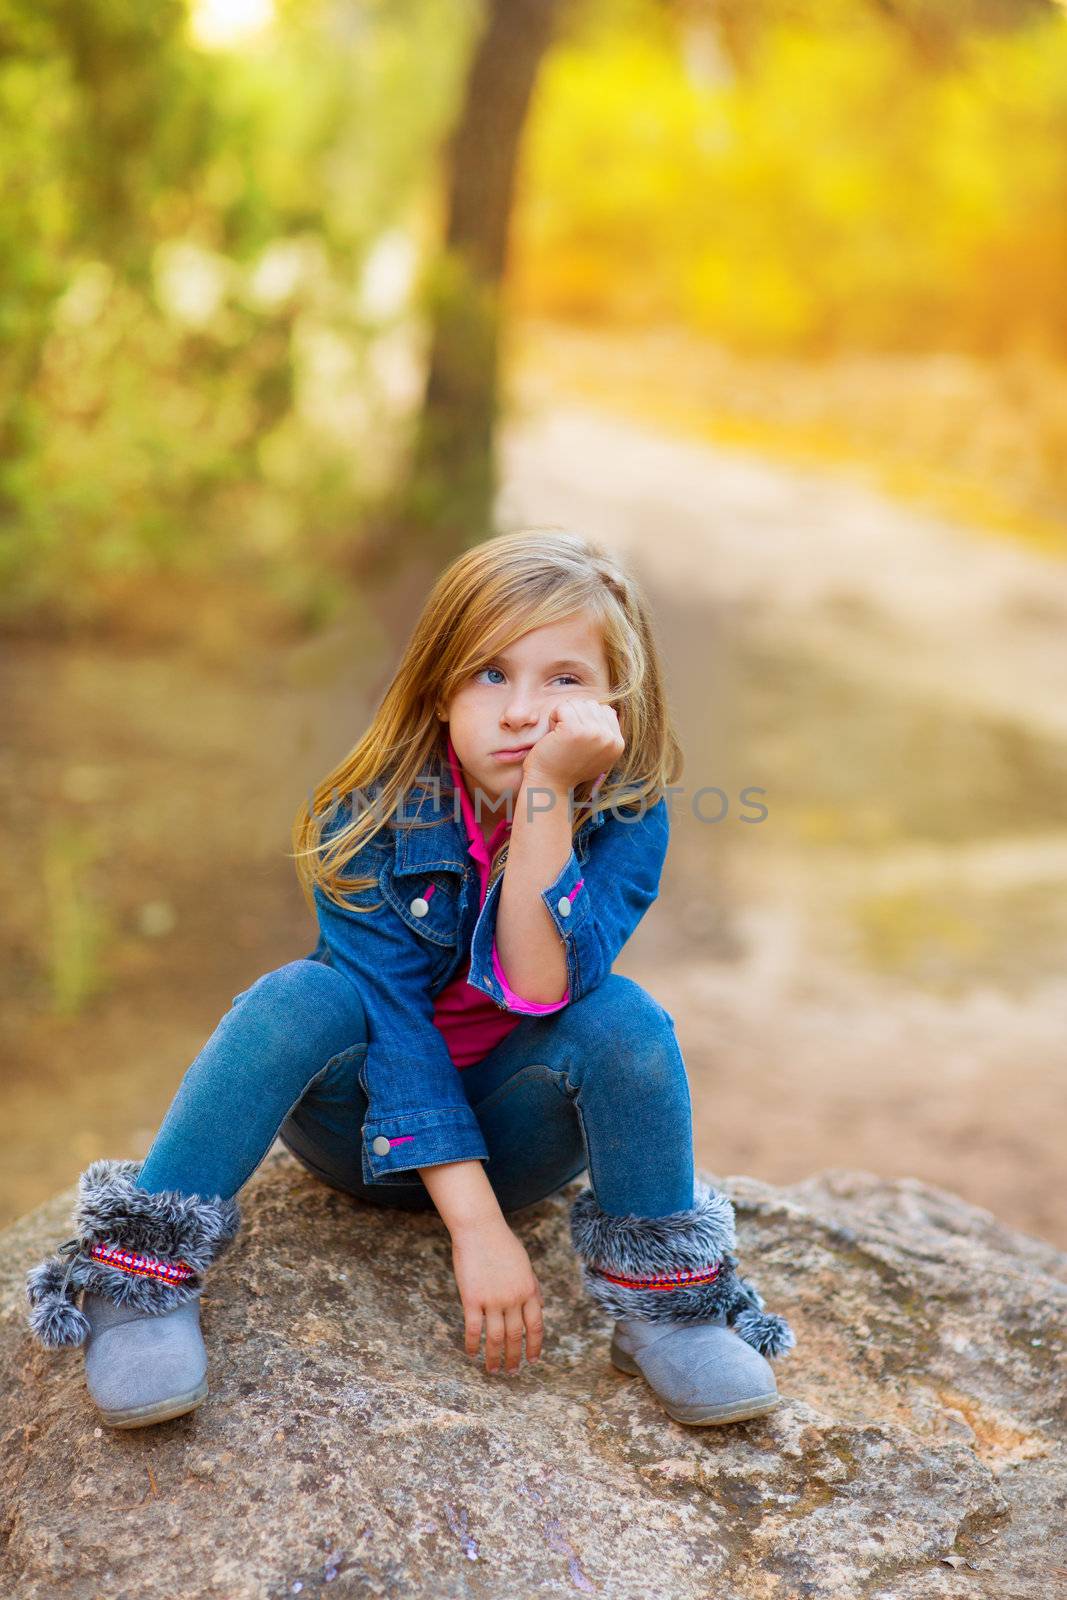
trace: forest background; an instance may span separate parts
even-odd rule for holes
[[[143,1153],[183,1070],[236,991],[314,944],[287,852],[289,820],[305,791],[358,737],[428,572],[494,527],[549,520],[595,531],[633,560],[658,605],[693,782],[767,786],[770,827],[678,828],[662,901],[625,958],[681,1021],[706,1166],[785,1182],[829,1164],[926,1177],[1064,1243],[1054,1180],[1065,1030],[1067,715],[1067,12],[1049,0],[576,0],[570,4],[460,0],[0,0],[0,605],[4,718],[0,798],[13,847],[3,863],[4,1128],[0,1215],[14,1216],[68,1183],[95,1156]]]

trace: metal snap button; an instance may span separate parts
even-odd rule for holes
[[[427,900],[420,895],[411,901],[409,908],[414,916],[421,918],[428,913],[429,907]]]
[[[373,1140],[372,1149],[375,1154],[380,1155],[387,1155],[391,1148],[390,1142],[387,1137],[379,1135]]]
[[[566,917],[570,915],[571,909],[571,900],[566,896],[562,896],[558,902],[557,907],[557,911],[561,916]]]

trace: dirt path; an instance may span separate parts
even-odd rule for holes
[[[769,464],[738,453],[656,436],[619,416],[534,395],[508,440],[501,521],[575,524],[623,551],[656,595],[687,763],[664,895],[623,961],[673,1012],[693,1080],[698,1154],[712,1168],[790,1182],[823,1165],[866,1167],[883,1175],[913,1174],[955,1190],[1027,1230],[1067,1243],[1060,1185],[1067,1005],[1067,565],[886,501],[851,473],[833,477]],[[715,827],[693,815],[692,793],[714,783],[733,800],[748,783],[765,788],[766,821],[746,827],[733,811]]]
[[[850,477],[827,478],[660,436],[622,418],[530,394],[506,438],[501,520],[572,523],[619,546],[645,578],[656,602],[687,765],[662,897],[618,965],[651,987],[675,1018],[694,1086],[698,1159],[712,1170],[787,1182],[827,1165],[917,1176],[955,1190],[1020,1227],[1067,1245],[1067,1225],[1056,1203],[1067,1008],[1067,633],[1067,568],[895,506]],[[289,822],[302,794],[350,745],[364,723],[376,645],[374,622],[357,607],[310,645],[261,644],[240,626],[245,598],[229,599],[236,627],[210,650],[24,646],[6,651],[0,690],[8,710],[0,799],[18,848],[3,862],[5,1087],[0,1223],[46,1198],[96,1156],[144,1153],[184,1069],[240,987],[312,947],[313,929],[287,858]],[[100,989],[66,1020],[48,1012],[57,943],[96,964]],[[732,803],[720,825],[701,824],[689,809],[694,789],[717,783]],[[765,789],[766,821],[741,823],[738,798],[746,784]]]

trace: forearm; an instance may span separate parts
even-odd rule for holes
[[[529,801],[525,779],[515,797],[515,810],[495,923],[495,941],[498,957],[511,989],[533,1004],[552,1004],[562,999],[567,987],[567,965],[564,947],[541,898],[541,892],[554,881],[568,860],[573,845],[568,794],[534,778]]]
[[[504,1222],[503,1214],[485,1171],[484,1163],[479,1160],[467,1160],[417,1168],[436,1208],[452,1237],[488,1229]]]

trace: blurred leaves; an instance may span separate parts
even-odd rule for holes
[[[877,6],[826,0],[767,2],[746,15],[743,47],[737,46],[737,6],[687,5],[676,37],[664,28],[658,7],[648,6],[645,27],[619,31],[604,5],[554,53],[543,76],[527,147],[512,303],[537,314],[631,322],[685,322],[741,351],[827,357],[843,350],[953,350],[995,355],[1026,345],[1067,357],[1067,17],[1047,5]]]
[[[343,8],[323,0],[289,0],[269,38],[254,49],[213,55],[195,47],[181,0],[0,0],[0,174],[6,194],[0,225],[0,589],[4,621],[94,622],[143,575],[256,573],[310,622],[325,612],[320,576],[358,537],[359,519],[384,470],[382,435],[411,393],[404,313],[424,230],[423,165],[453,110],[464,39],[447,0],[409,0],[403,7]]]
[[[454,124],[482,8],[477,0],[279,0],[276,23],[249,47],[211,53],[194,43],[184,0],[0,0],[0,624],[76,626],[105,620],[162,578],[249,578],[309,629],[331,614],[331,578],[351,571],[405,446],[402,427],[420,402],[425,326],[453,287],[453,265],[439,247],[443,137]],[[513,225],[506,309],[617,325],[685,326],[742,355],[827,360],[843,353],[948,351],[1040,365],[1067,358],[1067,12],[1036,0],[892,0],[582,0],[572,5],[536,86]],[[457,415],[423,445],[445,468],[417,489],[429,511],[484,494],[481,482],[454,483],[454,430],[472,427],[465,395],[489,326],[477,306],[448,357]],[[1044,450],[1059,455],[1060,423],[1053,418]]]

